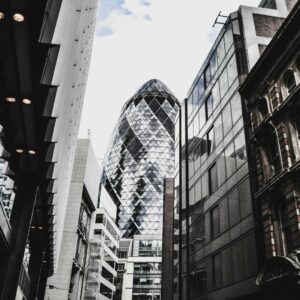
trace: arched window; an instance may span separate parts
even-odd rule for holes
[[[295,88],[296,87],[296,83],[294,74],[293,70],[289,69],[290,70],[287,70],[283,76],[283,82],[286,94],[287,97]]]
[[[300,159],[300,147],[299,132],[298,123],[299,118],[297,113],[293,111],[293,113],[288,114],[286,118],[287,130],[287,134],[291,160],[292,163]]]
[[[273,195],[273,198],[275,198],[273,210],[274,213],[273,218],[274,234],[276,246],[276,254],[283,256],[289,254],[293,249],[292,238],[291,227],[289,223],[288,216],[288,212],[285,200],[281,194]]]
[[[258,124],[260,124],[265,118],[269,113],[269,109],[267,101],[268,100],[264,97],[257,100],[257,112]]]
[[[276,131],[274,127],[270,125],[268,125],[268,126],[265,130],[261,143],[262,147],[261,153],[262,157],[262,161],[264,169],[264,174],[265,180],[267,180],[274,176],[274,175],[282,169],[281,163],[281,159],[278,141],[277,135]]]

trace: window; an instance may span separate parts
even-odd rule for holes
[[[101,235],[102,234],[102,230],[100,229],[94,229],[94,234],[97,235]]]
[[[298,125],[299,121],[297,116],[295,113],[295,116],[288,116],[287,121],[287,125],[288,129],[287,132],[289,145],[291,154],[291,158],[292,162],[293,162],[299,159],[300,153],[299,134],[299,129],[297,125]]]
[[[277,9],[276,3],[275,0],[266,0],[262,3],[262,7],[272,9]]]
[[[216,146],[220,143],[223,138],[223,134],[222,119],[220,114],[215,120],[214,126],[215,130],[215,142]]]
[[[203,126],[204,126],[206,122],[206,111],[204,103],[200,108],[199,113],[199,126],[201,130]]]
[[[207,151],[208,155],[212,153],[214,151],[215,147],[215,142],[214,131],[214,127],[211,127],[207,133]]]
[[[218,288],[222,286],[222,266],[221,253],[219,253],[212,257],[213,281],[213,284],[214,288]]]
[[[242,111],[241,100],[239,93],[236,93],[233,97],[231,101],[232,120],[233,124],[234,124],[239,120],[242,115]]]
[[[96,214],[96,223],[103,223],[103,214]]]
[[[259,125],[265,119],[269,112],[267,101],[268,100],[264,97],[257,100],[257,119]]]
[[[238,168],[245,163],[247,159],[247,155],[246,148],[244,132],[242,132],[235,138],[234,143],[235,149],[235,153],[237,168]]]
[[[288,213],[284,197],[281,195],[277,196],[277,200],[275,203],[275,218],[273,221],[275,237],[276,241],[276,247],[277,255],[286,255],[290,253],[293,249],[292,244],[292,235],[291,230],[288,219]]]
[[[212,78],[211,73],[210,66],[208,65],[205,70],[204,73],[204,85],[206,89],[209,84],[211,80],[211,76]]]
[[[202,94],[203,94],[205,89],[204,84],[204,78],[202,74],[197,84],[198,94],[199,99],[201,98]]]
[[[219,206],[215,206],[210,212],[211,230],[211,236],[212,238],[220,234],[220,217]]]
[[[232,123],[231,112],[230,103],[228,103],[224,108],[222,114],[223,121],[224,137],[227,134],[232,127]]]
[[[193,104],[197,104],[198,100],[198,91],[197,86],[195,86],[192,94],[193,102]]]
[[[122,271],[125,270],[125,264],[124,263],[120,263],[116,266],[118,266],[117,269],[118,271]]]
[[[287,70],[284,75],[283,78],[283,83],[285,88],[286,96],[287,96],[295,89],[296,85],[296,83],[294,73],[292,70]]]
[[[210,195],[216,192],[216,191],[218,187],[217,169],[216,164],[215,163],[208,171],[209,181],[209,193]]]
[[[228,178],[233,175],[236,170],[235,152],[234,148],[234,144],[232,143],[226,148],[225,153],[225,158],[226,168],[227,178]]]
[[[279,150],[279,146],[276,132],[274,127],[270,125],[269,125],[264,136],[264,141],[263,139],[262,145],[263,145],[261,153],[262,153],[262,160],[264,168],[264,175],[266,180],[270,179],[273,176],[279,171],[281,170],[281,159]]]
[[[214,100],[212,95],[211,93],[205,101],[206,116],[206,120],[210,119],[209,118],[212,114],[214,106],[213,101],[214,103]]]
[[[118,257],[121,258],[127,258],[127,251],[119,251],[119,253]]]

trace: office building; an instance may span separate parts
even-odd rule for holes
[[[174,166],[174,121],[179,108],[179,103],[165,85],[157,79],[153,79],[144,84],[130,100],[125,103],[120,117],[112,136],[111,142],[103,166],[103,186],[108,192],[118,207],[117,223],[121,232],[121,237],[119,255],[120,263],[125,263],[123,276],[118,276],[118,287],[122,287],[122,292],[117,290],[117,295],[123,299],[160,299],[161,289],[161,261],[164,178],[173,176]],[[124,258],[126,262],[120,262]]]
[[[253,172],[251,178],[254,191],[253,202],[256,212],[256,220],[260,228],[261,250],[263,263],[260,267],[256,282],[268,299],[299,299],[300,295],[299,278],[300,260],[299,192],[299,169],[300,147],[299,137],[300,71],[300,6],[298,2],[254,67],[240,89],[247,111],[248,130],[246,132],[249,142],[249,159]]]
[[[76,151],[70,187],[68,195],[67,210],[63,230],[62,240],[57,270],[54,275],[48,278],[46,290],[45,299],[83,299],[84,295],[87,271],[89,239],[92,215],[96,208],[99,195],[100,169],[89,139],[79,139],[77,143]]]
[[[84,300],[110,299],[115,299],[117,279],[118,253],[119,248],[120,232],[113,218],[108,213],[104,207],[99,207],[93,214],[91,231],[90,235],[89,252],[89,261],[87,267],[87,279]]]
[[[272,0],[262,1],[259,7],[250,7],[242,6],[235,12],[231,13],[225,21],[217,38],[193,83],[183,104],[177,121],[175,141],[176,152],[175,171],[174,229],[174,282],[173,289],[174,299],[262,299],[262,293],[256,285],[255,281],[262,259],[259,250],[258,228],[255,220],[251,197],[252,191],[249,178],[250,174],[245,141],[245,125],[243,115],[244,109],[238,89],[292,8],[292,1]]]
[[[1,192],[0,211],[0,299],[15,299],[18,285],[18,297],[25,299],[43,298],[47,276],[55,272],[61,242],[67,201],[83,99],[88,70],[95,22],[97,0],[77,1],[69,1],[65,0],[51,1],[42,0],[37,2],[23,1],[2,1],[0,5],[0,41],[1,49],[0,62],[1,85],[0,89],[1,171]]]

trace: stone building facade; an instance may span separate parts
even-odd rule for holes
[[[262,254],[262,267],[258,276],[256,282],[270,299],[299,299],[300,293],[299,285],[300,273],[300,183],[299,177],[300,167],[300,122],[299,117],[300,103],[300,6],[298,2],[262,55],[260,59],[250,73],[240,90],[246,104],[249,128],[247,133],[249,142],[248,149],[252,173],[251,180],[254,191],[253,205],[256,209],[256,222],[258,226],[258,238],[261,242],[259,250]]]

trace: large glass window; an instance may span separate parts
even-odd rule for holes
[[[228,178],[233,175],[236,170],[236,166],[235,155],[236,155],[235,153],[234,146],[233,142],[226,148],[225,152],[225,156],[226,166],[227,179]]]
[[[206,109],[204,104],[200,107],[199,114],[199,119],[200,129],[205,125],[206,121]]]
[[[198,94],[199,99],[201,98],[202,94],[203,94],[205,89],[204,84],[204,77],[202,74],[201,77],[199,79],[197,84]]]
[[[219,253],[214,256],[213,256],[212,260],[213,278],[213,284],[214,288],[218,288],[222,286],[222,265],[221,254]]]
[[[220,97],[222,99],[227,92],[228,90],[229,82],[228,84],[228,79],[227,68],[224,68],[223,72],[222,73],[219,78]]]
[[[215,206],[210,212],[211,228],[211,236],[214,237],[220,234],[220,215],[219,206]]]
[[[237,71],[237,67],[235,55],[233,55],[227,66],[228,81],[229,87],[233,84],[234,81],[237,77],[238,76]]]
[[[246,148],[244,132],[242,132],[235,138],[234,142],[235,148],[235,152],[237,168],[238,168],[243,164],[245,163],[247,159],[247,155]]]
[[[223,123],[224,137],[227,134],[232,127],[232,125],[231,110],[230,103],[228,103],[224,108],[222,112]]]
[[[215,163],[208,171],[209,181],[209,191],[210,195],[216,192],[217,188],[218,188],[218,184],[217,169],[217,168]]]
[[[207,133],[207,151],[208,155],[212,153],[214,151],[215,147],[215,142],[214,131],[214,127],[211,127]]]
[[[215,120],[214,124],[215,132],[215,142],[216,146],[220,143],[223,138],[223,132],[222,119],[220,114]]]
[[[206,119],[207,121],[212,114],[214,106],[213,101],[214,103],[214,99],[212,95],[213,94],[210,94],[205,101],[206,113]]]
[[[242,115],[241,99],[239,93],[235,93],[235,94],[231,100],[231,105],[232,117],[232,121],[234,125],[238,120],[239,120]]]

